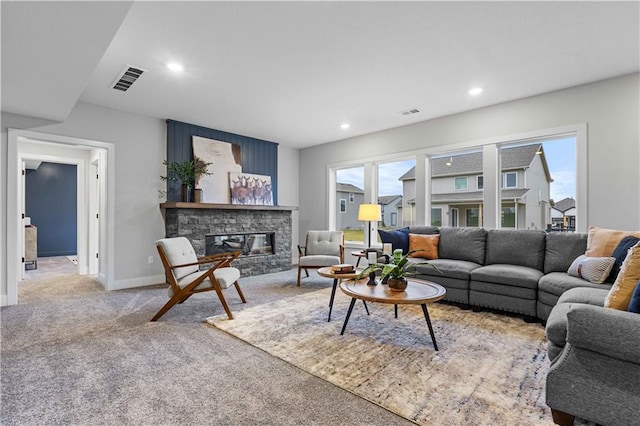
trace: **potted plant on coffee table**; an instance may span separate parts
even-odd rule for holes
[[[363,278],[364,276],[381,271],[381,281],[389,285],[389,289],[395,291],[404,291],[407,286],[407,277],[419,273],[417,266],[427,266],[439,270],[436,266],[428,262],[409,262],[408,257],[419,250],[410,251],[403,256],[402,249],[395,249],[388,263],[374,263],[370,265],[365,269],[359,273],[357,279]]]

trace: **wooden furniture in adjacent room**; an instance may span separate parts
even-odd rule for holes
[[[333,278],[333,284],[332,291],[330,299],[329,307],[328,322],[330,322],[331,315],[332,311],[332,307],[334,302],[335,294],[338,283],[339,280],[352,279],[356,279],[360,271],[350,272],[346,273],[342,273],[334,272],[330,266],[328,267],[324,267],[317,270],[318,275],[328,278]],[[368,315],[369,313],[368,308],[365,301],[363,300],[364,305]]]
[[[26,225],[25,228],[25,250],[24,263],[31,263],[34,265],[34,269],[37,269],[37,227],[33,225]]]

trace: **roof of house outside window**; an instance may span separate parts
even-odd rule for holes
[[[553,208],[561,212],[565,212],[573,208],[576,206],[575,199],[571,198],[572,197],[567,197],[553,204],[552,207]]]
[[[338,183],[340,182],[336,183],[336,191],[339,192],[346,192],[359,193],[363,194],[364,192],[363,190],[354,185],[346,183]]]
[[[460,154],[433,158],[431,162],[432,177],[440,177],[458,175],[482,174],[483,170],[482,158],[483,152],[469,152],[471,153]],[[542,149],[542,144],[536,143],[532,144],[505,148],[501,150],[501,169],[504,171],[524,169],[530,166],[534,159],[538,151]],[[399,180],[415,180],[415,166],[399,178]],[[549,181],[552,181],[545,160],[543,162]],[[450,163],[449,167],[446,163]]]
[[[389,195],[387,196],[378,196],[378,204],[385,205],[387,205],[393,202],[397,199],[402,199],[402,195]]]

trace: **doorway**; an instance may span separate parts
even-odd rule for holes
[[[8,134],[7,226],[7,305],[18,303],[17,287],[24,268],[22,260],[24,244],[24,226],[23,211],[24,190],[21,167],[25,159],[58,162],[77,165],[77,212],[77,256],[79,273],[95,275],[104,288],[109,290],[113,283],[114,233],[113,217],[114,211],[114,172],[114,145],[109,143],[47,134],[29,131],[9,129]]]

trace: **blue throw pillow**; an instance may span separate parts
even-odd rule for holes
[[[404,255],[409,251],[409,227],[405,227],[397,230],[390,231],[378,230],[379,236],[383,243],[392,243],[392,250],[398,249],[402,249]]]
[[[639,280],[636,286],[632,295],[632,297],[628,307],[628,311],[630,312],[639,313],[640,315],[640,282]]]
[[[605,282],[614,283],[620,271],[620,269],[627,255],[628,250],[639,242],[640,238],[632,236],[627,236],[622,239],[614,250],[612,255],[615,259],[615,261],[611,271]]]

